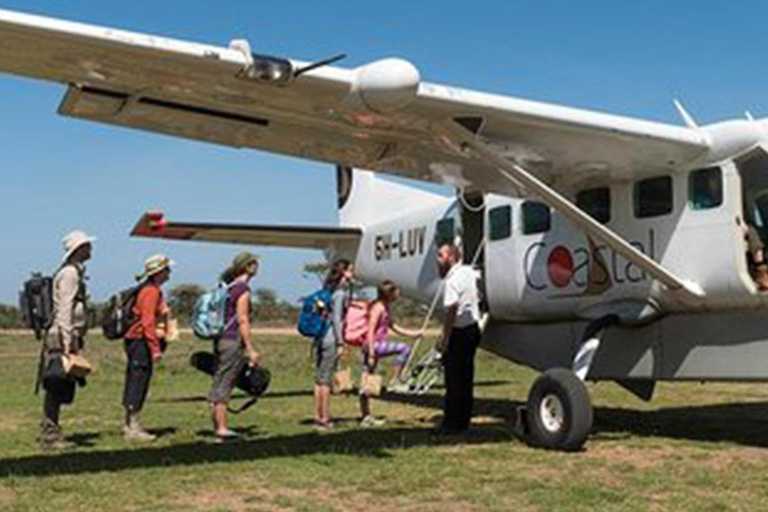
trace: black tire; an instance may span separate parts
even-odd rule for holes
[[[529,438],[532,445],[544,448],[571,451],[580,450],[591,432],[593,420],[593,411],[588,391],[584,383],[569,370],[557,368],[547,371],[536,380],[530,390],[527,403],[527,418]]]

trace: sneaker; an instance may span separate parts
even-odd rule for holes
[[[412,391],[409,385],[403,382],[398,381],[394,381],[387,386],[387,391],[391,393],[400,394],[408,394]]]
[[[334,425],[332,421],[328,420],[328,421],[315,420],[314,425],[315,430],[322,432],[332,430]]]
[[[139,427],[124,427],[124,436],[125,440],[130,441],[135,441],[150,442],[156,440],[157,436],[146,431]]]
[[[224,443],[238,441],[241,439],[240,435],[236,432],[228,429],[220,432],[215,432],[215,439],[217,443]]]
[[[376,427],[383,426],[387,421],[381,418],[376,418],[372,415],[368,415],[363,418],[360,422],[360,426],[364,428]]]

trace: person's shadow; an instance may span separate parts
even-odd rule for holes
[[[80,452],[72,451],[54,455],[38,455],[0,460],[0,477],[24,477],[86,474],[107,471],[111,472],[143,468],[196,465],[205,463],[251,461],[279,458],[292,458],[323,453],[340,453],[373,458],[390,458],[392,449],[407,449],[422,446],[453,444],[484,444],[505,443],[514,439],[508,430],[494,426],[481,426],[465,436],[448,438],[435,436],[431,427],[405,428],[401,427],[343,430],[320,433],[311,431],[294,435],[284,435],[225,444],[215,444],[209,441],[157,447],[147,445],[131,449]]]

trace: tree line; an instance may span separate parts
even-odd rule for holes
[[[279,298],[273,289],[262,287],[253,291],[252,311],[257,323],[292,325],[298,321],[298,317],[302,301],[290,302]],[[173,286],[167,294],[167,300],[172,310],[182,326],[186,326],[193,313],[195,303],[202,294],[208,290],[197,284],[186,283]],[[420,323],[425,313],[424,306],[415,301],[402,297],[393,307],[393,314],[399,321],[415,325]],[[0,329],[8,329],[25,328],[21,313],[17,306],[0,304]],[[317,279],[320,287],[329,268],[327,263],[313,263],[303,266],[303,273],[305,277]],[[95,319],[101,319],[105,303],[94,303]],[[367,290],[366,297],[373,298],[374,294]],[[358,289],[363,291],[363,286]]]

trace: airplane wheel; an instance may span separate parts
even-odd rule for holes
[[[529,393],[526,413],[531,444],[544,448],[570,451],[579,450],[585,442],[591,430],[593,419],[593,412],[589,395],[586,386],[568,369],[551,369],[542,374],[534,383]]]

